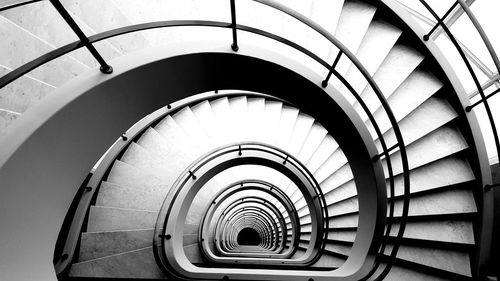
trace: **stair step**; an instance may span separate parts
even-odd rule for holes
[[[173,145],[169,144],[167,140],[157,131],[153,127],[149,127],[140,137],[137,141],[137,144],[148,151],[150,153],[155,154],[159,156],[164,158],[168,158],[168,157],[171,152],[175,147]]]
[[[28,5],[21,6],[14,9],[3,11],[1,15],[30,33],[51,45],[55,47],[59,47],[79,40],[76,35],[49,2],[42,1]],[[83,48],[73,51],[69,55],[80,63],[92,68],[97,67],[97,62],[87,50]],[[106,42],[99,42],[94,45],[104,57],[110,59],[114,58],[120,55],[118,51],[114,49]],[[91,29],[81,23],[80,28],[88,35],[92,35],[96,33]]]
[[[182,127],[175,121],[173,117],[167,116],[158,123],[154,128],[164,138],[167,145],[170,149],[168,156],[168,159],[176,159],[176,162],[181,166],[187,167],[193,161],[205,153],[199,142],[192,141],[196,140],[186,133]]]
[[[9,111],[17,113],[23,113],[32,106],[52,92],[55,88],[38,80],[31,78],[25,75],[15,81],[0,89],[0,109],[9,110],[0,112],[8,117]],[[10,70],[0,65],[0,77],[8,74]],[[0,122],[0,124],[10,124],[6,122]],[[10,113],[16,116],[18,115]]]
[[[294,253],[290,259],[297,259],[303,256],[305,253],[306,252],[305,249],[301,248],[298,248],[295,253]]]
[[[403,89],[407,87],[409,79],[423,60],[424,56],[411,47],[404,45],[396,44],[391,50],[373,76],[374,80],[384,96],[388,99],[394,94],[396,93],[399,88]],[[380,102],[371,87],[367,85],[360,94],[363,100],[370,110],[371,112],[375,112],[380,105]],[[354,106],[354,109],[358,112],[362,112],[361,106],[357,102]]]
[[[315,122],[312,126],[310,131],[298,156],[297,159],[303,163],[308,163],[311,158],[321,143],[328,133],[326,129],[318,123]]]
[[[213,110],[209,101],[203,101],[191,107],[191,110],[199,124],[203,128],[205,132],[209,133],[209,138],[210,136],[212,142],[217,144],[221,144],[227,141],[223,138],[224,134],[220,130],[215,116]]]
[[[115,1],[97,0],[89,0],[84,2],[76,0],[63,0],[62,3],[66,9],[72,13],[76,21],[81,25],[85,25],[97,33],[102,32],[121,27],[130,25],[131,24],[130,20],[126,18],[117,6],[113,2]],[[144,48],[148,46],[148,42],[141,33],[135,33],[108,39],[107,39],[120,53],[129,53],[136,50]]]
[[[407,222],[406,225],[404,235],[403,237],[423,240],[447,242],[474,245],[474,238],[472,222],[463,220],[429,220],[418,222]],[[399,223],[394,223],[391,229],[390,236],[396,236],[399,229]]]
[[[356,233],[356,231],[337,231],[333,230],[335,231],[328,231],[328,239],[332,239],[340,241],[353,242],[355,241]]]
[[[280,121],[278,131],[276,132],[278,136],[276,146],[282,149],[286,149],[289,142],[291,138],[294,127],[298,117],[299,112],[298,109],[289,106],[283,105],[281,112]]]
[[[294,128],[286,146],[286,151],[297,158],[302,149],[314,122],[314,118],[303,113],[299,113],[296,120]]]
[[[199,230],[199,224],[192,224],[186,223],[184,226],[184,235],[189,234],[198,234]]]
[[[464,213],[472,213],[477,212],[476,206],[472,191],[465,189],[454,189],[450,190],[447,190],[435,192],[428,194],[422,194],[412,195],[410,201],[408,214],[409,216],[430,215]],[[394,212],[395,216],[401,215],[403,203],[402,199],[396,199],[394,206]]]
[[[147,278],[152,279],[165,279],[164,275],[158,267],[154,258],[152,247],[145,248],[97,259],[73,264],[68,275],[71,277],[83,277],[87,278],[91,277],[100,278],[134,278],[143,279]]]
[[[353,180],[353,176],[352,171],[349,165],[346,163],[334,173],[322,182],[321,181],[321,186],[326,186],[325,190],[327,192],[331,190],[334,190],[352,180]]]
[[[357,196],[352,198],[348,199],[335,204],[329,205],[327,209],[328,211],[328,215],[331,216],[339,215],[352,212],[355,212],[359,210],[358,200]]]
[[[334,152],[338,147],[338,145],[331,135],[327,135],[320,144],[309,161],[306,165],[307,167],[311,173],[315,173],[328,158],[328,157],[334,153]]]
[[[225,141],[230,142],[233,140],[233,136],[231,134],[231,127],[228,120],[232,118],[230,111],[231,112],[228,99],[227,97],[223,97],[209,102],[213,112],[214,117],[216,120],[221,140],[222,139]]]
[[[334,189],[329,192],[324,194],[325,200],[328,206],[340,201],[357,196],[357,192],[356,187],[354,180],[351,180],[346,183]]]
[[[365,67],[369,74],[373,76],[388,54],[396,43],[402,32],[401,30],[382,20],[378,19],[374,19],[370,25],[357,52],[356,56],[361,63]],[[361,92],[367,84],[366,80],[355,66],[351,65],[345,76],[346,79],[357,92]],[[341,90],[346,91],[345,87],[341,87]]]
[[[112,231],[145,229],[154,228],[154,227],[158,213],[159,212],[128,209],[125,209],[109,207],[91,206],[89,216],[87,231],[91,232]]]
[[[442,86],[442,82],[441,82],[427,71],[422,69],[417,69],[403,82],[387,100],[390,106],[395,118],[398,122],[410,113],[429,98],[440,90]],[[390,122],[386,115],[385,111],[380,106],[373,114],[383,134],[384,133],[391,128]],[[376,136],[375,132],[371,124],[367,121],[368,128],[372,134],[372,136]]]
[[[99,232],[88,232],[81,235],[79,262],[91,260],[122,253],[145,248],[151,246],[153,235],[153,229],[146,229],[142,230],[119,231]]]
[[[420,281],[447,281],[451,280],[447,278],[442,278],[435,276],[430,275],[429,272],[423,272],[418,270],[414,270],[406,268],[399,266],[393,265],[384,280],[391,281],[409,280]],[[381,265],[379,268],[381,270],[385,267]],[[378,276],[377,274],[374,275]]]
[[[344,1],[315,0],[312,4],[310,16],[311,20],[318,24],[331,34],[335,34],[342,9]],[[315,33],[310,32],[308,35],[307,49],[318,55],[320,57],[326,60],[332,51],[334,52],[331,42],[327,40],[323,37]],[[310,65],[318,73],[323,73],[325,69],[319,66]]]
[[[403,118],[398,124],[402,134],[405,145],[408,145],[426,135],[434,130],[439,128],[457,117],[457,114],[448,102],[444,99],[435,95],[431,97],[408,115]],[[396,140],[393,129],[391,129],[383,134],[387,147],[391,147],[396,144]],[[378,151],[382,151],[379,138],[375,142]]]
[[[196,117],[192,111],[190,107],[184,107],[172,116],[176,123],[178,127],[182,128],[182,130],[189,139],[196,143],[199,148],[203,151],[208,151],[214,146],[212,141],[208,134],[198,121]],[[165,131],[170,134],[170,131]],[[196,141],[198,140],[205,140],[203,141]]]
[[[351,214],[349,215],[348,215],[336,218],[330,218],[329,221],[329,227],[335,228],[338,227],[357,227],[358,225],[358,221],[359,215],[357,214]]]
[[[26,30],[15,24],[4,17],[0,17],[0,34],[2,34],[2,39],[0,42],[0,65],[4,66],[10,69],[15,69],[30,61],[55,49],[55,47],[41,40]],[[63,56],[39,67],[29,73],[30,76],[53,86],[59,86],[63,84],[67,81],[88,70],[89,67],[80,63],[71,57]]]
[[[459,152],[468,148],[466,141],[457,127],[451,126],[445,126],[438,129],[416,141],[411,144],[406,146],[409,168],[413,169],[446,157],[455,153]],[[399,150],[391,154],[391,164],[394,175],[401,173],[403,171],[400,152]],[[382,159],[382,163],[385,174],[388,175],[386,159]]]
[[[232,142],[236,142],[241,141],[248,140],[247,131],[249,120],[248,121],[247,102],[247,98],[244,96],[240,96],[238,97],[234,97],[229,99],[229,105],[231,112],[231,117],[232,117],[229,121],[228,119],[231,129]]]
[[[159,210],[168,191],[167,189],[162,190],[162,193],[156,193],[140,190],[136,188],[125,187],[115,184],[107,182],[102,182],[99,191],[95,205],[100,206],[121,208],[143,210],[148,210],[155,211]]]
[[[397,255],[397,258],[419,264],[447,271],[466,276],[471,276],[470,265],[470,259],[468,253],[449,250],[430,248],[423,246],[418,247],[414,246],[400,245]],[[392,248],[390,245],[387,245],[385,253],[388,254]]]
[[[434,189],[468,181],[474,180],[474,175],[469,164],[465,159],[451,156],[415,169],[410,172],[410,183],[411,193]],[[403,194],[403,179],[401,175],[395,177],[395,195],[398,196]],[[390,195],[389,184],[387,181],[387,191]]]
[[[346,0],[344,4],[337,26],[335,37],[350,51],[355,55],[368,29],[376,11],[376,7],[364,2],[356,0]],[[337,65],[336,70],[338,70],[340,74],[344,74],[350,65],[350,61],[346,59],[341,59]],[[337,54],[336,49],[332,48],[332,52],[330,52],[328,61],[333,62]]]
[[[190,246],[188,245],[198,244],[198,238],[199,234],[185,234],[183,237],[183,246]]]
[[[265,112],[266,100],[262,98],[247,98],[247,108],[249,119],[249,126],[247,129],[249,138],[257,142],[265,142],[266,138],[265,133],[263,129],[267,120],[265,120]]]
[[[202,257],[200,250],[200,247],[198,243],[187,246],[184,246],[184,250],[187,258],[191,263],[199,263],[203,262]]]
[[[341,149],[337,149],[321,166],[314,174],[315,177],[318,183],[320,183],[336,172],[345,164],[347,163],[347,159]],[[325,187],[322,186],[323,193],[324,192],[326,192]]]
[[[266,137],[266,143],[273,145],[276,145],[278,142],[278,132],[280,124],[281,114],[282,109],[283,105],[281,102],[270,101],[266,101],[265,108],[265,115],[266,125],[263,129],[265,133]]]
[[[143,191],[150,192],[154,194],[163,194],[163,190],[168,188],[161,180],[151,175],[147,174],[140,170],[128,164],[118,160],[116,160],[113,165],[107,179],[107,182],[115,184],[126,187],[131,187],[136,188]]]

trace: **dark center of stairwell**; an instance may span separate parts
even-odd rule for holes
[[[252,228],[244,228],[239,232],[237,237],[237,241],[239,245],[245,245],[256,246],[260,244],[261,240],[259,233],[254,229]]]

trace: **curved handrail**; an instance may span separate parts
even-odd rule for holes
[[[217,203],[208,205],[203,212],[203,218],[201,221],[199,229],[199,242],[203,253],[204,249],[203,239],[206,235],[205,231],[207,218],[210,217],[220,203],[220,199],[223,194],[228,192],[232,189],[236,190],[232,192],[237,192],[245,190],[254,189],[265,192],[274,197],[285,209],[291,222],[292,228],[292,242],[299,239],[298,238],[300,231],[300,224],[294,204],[286,194],[282,190],[271,184],[260,180],[244,180],[229,185],[214,195],[210,202],[215,202]],[[295,243],[294,245],[290,245],[289,256],[293,255]],[[268,188],[259,188],[261,185]],[[284,233],[284,237],[286,237],[287,233]]]
[[[272,211],[272,212],[276,218],[272,217],[277,226],[275,234],[276,238],[273,235],[273,241],[271,242],[281,243],[280,245],[276,244],[272,250],[273,252],[277,253],[281,253],[281,251],[284,247],[284,243],[286,238],[286,226],[285,219],[282,214],[270,201],[254,196],[248,196],[250,197],[245,197],[246,201],[243,201],[239,198],[229,204],[221,215],[225,215],[234,208],[242,207],[240,208],[247,208],[242,206],[244,204],[253,203],[251,204],[261,205],[268,209]],[[228,251],[233,251],[230,249],[225,249]]]
[[[286,104],[291,104],[283,100],[268,95],[248,92],[242,93],[235,91],[235,92],[219,94],[217,93],[208,93],[196,95],[189,98],[178,101],[160,109],[150,114],[139,121],[119,138],[111,147],[96,168],[79,198],[74,200],[78,200],[78,205],[68,231],[68,235],[65,239],[61,257],[55,257],[55,262],[54,266],[57,274],[64,272],[71,264],[77,246],[80,233],[82,229],[85,217],[92,201],[100,186],[100,184],[107,172],[111,167],[117,156],[121,154],[136,137],[140,136],[153,124],[164,118],[166,116],[172,114],[185,107],[194,105],[202,101],[226,97],[240,96],[243,95],[268,99],[282,102]]]
[[[262,212],[263,208],[253,207],[243,207],[242,209],[234,211],[231,216],[225,219],[226,212],[221,216],[216,224],[216,230],[218,230],[221,236],[226,234],[226,242],[229,234],[226,230],[231,222],[236,223],[239,219],[243,217],[249,212],[246,211],[251,211],[252,215],[258,216],[262,216],[266,218],[267,223],[265,223],[267,227],[275,231],[274,235],[269,235],[272,239],[272,241],[279,241],[279,234],[278,227],[274,224],[270,223],[271,221],[276,222],[270,219],[273,217],[266,212]],[[259,255],[254,255],[248,254],[244,256],[248,257],[265,257],[266,254],[272,257],[272,254],[277,254],[278,245],[271,244],[266,246],[272,246],[272,249],[266,249],[272,252]],[[231,250],[227,248],[221,243],[215,246],[220,250],[224,256],[235,256],[231,255]],[[258,201],[254,201],[253,202],[261,204],[263,203]],[[232,209],[228,209],[228,212],[233,211]],[[246,252],[240,252],[237,254],[244,253]],[[234,209],[238,206],[233,206]],[[218,236],[219,237],[216,233],[216,240]],[[274,209],[272,213],[275,213]],[[244,202],[246,203],[253,201]],[[264,206],[269,207],[265,205],[265,203]],[[270,230],[266,228],[269,231]]]
[[[229,145],[217,149],[201,157],[185,170],[174,185],[164,202],[157,221],[157,226],[155,232],[159,232],[161,236],[165,236],[168,226],[169,219],[172,215],[172,204],[178,200],[178,197],[182,190],[187,189],[189,193],[193,183],[182,179],[197,174],[200,169],[209,169],[213,165],[220,167],[219,159],[228,157],[234,153],[236,158],[239,158],[246,154],[254,152],[259,153],[263,153],[270,157],[281,159],[280,166],[294,174],[291,168],[299,174],[295,174],[297,180],[302,179],[305,188],[309,193],[307,197],[313,206],[317,203],[312,214],[316,214],[318,220],[317,225],[318,235],[324,235],[323,230],[324,222],[329,218],[323,217],[324,213],[319,194],[316,193],[318,184],[312,175],[304,165],[294,157],[281,149],[268,144],[253,142],[246,142]],[[311,252],[307,257],[302,260],[292,260],[276,259],[277,264],[294,265],[306,263],[310,264],[319,258],[320,249],[323,249],[326,242],[327,241],[318,237],[314,241]],[[161,254],[166,256],[165,240],[161,239],[158,243],[162,249]],[[245,261],[253,263],[258,262],[257,260],[246,258]],[[288,159],[286,163],[282,162],[284,159]],[[178,213],[175,215],[178,220]]]
[[[0,89],[11,82],[37,67],[69,52],[96,42],[100,40],[127,33],[142,30],[160,27],[175,26],[207,26],[231,28],[251,32],[274,39],[275,40],[288,45],[304,53],[324,66],[340,80],[358,100],[358,101],[369,117],[381,142],[383,153],[386,157],[390,175],[389,178],[391,186],[393,186],[393,180],[392,169],[390,163],[390,155],[377,124],[373,117],[360,97],[343,77],[325,62],[309,51],[290,41],[270,33],[257,29],[246,26],[236,24],[234,19],[233,23],[229,24],[220,22],[200,21],[182,21],[158,22],[156,26],[150,23],[148,24],[136,25],[135,28],[126,27],[99,34],[101,37],[95,35],[92,41],[90,36],[84,40],[71,43],[44,55],[28,63],[0,78]],[[262,0],[252,0],[273,8],[297,19],[317,32],[326,38],[341,50],[339,55],[343,54],[347,56],[364,77],[379,99],[392,125],[397,141],[397,145],[400,149],[403,169],[404,189],[404,194],[409,194],[409,172],[406,152],[404,143],[396,120],[389,105],[371,76],[352,53],[330,34],[310,20],[288,8],[272,1]],[[409,199],[405,196],[403,203],[403,209],[402,216],[406,218],[408,211]],[[405,220],[400,225],[397,237],[401,238],[405,227]],[[395,256],[399,245],[397,244],[392,248],[391,256]]]
[[[463,49],[455,37],[446,24],[438,15],[426,0],[419,0],[422,5],[426,8],[437,21],[437,25],[440,25],[443,29],[462,59],[468,70],[480,96],[480,102],[483,103],[492,132],[496,148],[496,152],[497,156],[500,156],[500,141],[495,123],[488,100],[491,95],[487,96],[485,94],[482,86],[477,75],[476,74]],[[500,61],[491,43],[479,22],[472,12],[467,4],[462,0],[456,0],[474,26],[475,30],[477,30],[496,68],[498,73],[500,73]],[[474,105],[465,106],[465,112],[470,112],[474,107],[480,103],[475,103]],[[424,36],[424,41],[428,41],[428,35]]]

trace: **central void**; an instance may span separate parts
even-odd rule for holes
[[[256,246],[260,244],[261,240],[259,233],[254,229],[252,228],[244,228],[239,232],[237,237],[237,241],[239,245]]]

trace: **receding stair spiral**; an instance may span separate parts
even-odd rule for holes
[[[349,164],[343,163],[341,169],[331,162],[337,159],[345,159],[337,144],[324,128],[312,118],[281,102],[242,96],[230,98],[221,98],[181,109],[177,113],[165,117],[156,126],[148,128],[136,142],[132,142],[121,158],[116,160],[106,180],[102,182],[95,204],[90,210],[87,231],[82,236],[79,262],[72,265],[70,276],[118,277],[127,276],[157,278],[162,276],[157,269],[151,251],[152,228],[163,199],[178,175],[193,161],[207,150],[237,141],[262,141],[283,148],[306,163],[325,190],[332,190],[337,187],[323,180],[334,177],[337,169],[342,172]],[[213,192],[232,182],[249,179],[259,175],[260,179],[272,183],[284,191],[294,203],[300,216],[300,223],[307,230],[310,220],[305,203],[297,189],[287,178],[271,169],[252,165],[246,165],[229,169],[214,179],[210,186]],[[184,233],[184,248],[190,261],[196,264],[202,262],[197,237],[200,213],[209,198],[206,192],[199,192],[203,195],[194,199]],[[333,244],[328,253],[318,261],[316,266],[327,267],[338,267],[346,260],[345,256],[334,256],[338,251]],[[141,270],[137,276],[130,272],[124,273],[117,264],[132,262],[135,258],[150,259],[147,263],[129,270]],[[332,217],[329,222],[356,228],[357,222],[355,213],[348,221]],[[305,231],[300,238],[305,241],[310,234]],[[356,194],[355,186],[351,186],[350,194]],[[298,256],[305,249],[299,244]],[[346,251],[350,247],[344,245],[340,250]],[[353,241],[355,232],[347,237]],[[358,209],[354,203],[350,210]]]
[[[95,204],[90,208],[86,227],[81,236],[79,254],[69,273],[71,277],[137,278],[166,278],[154,259],[152,245],[155,222],[164,199],[179,175],[194,161],[207,152],[224,145],[252,141],[270,144],[284,150],[304,164],[321,187],[328,210],[329,229],[326,243],[319,259],[310,267],[317,268],[339,268],[349,256],[357,231],[359,210],[356,187],[348,161],[334,139],[313,117],[302,113],[299,109],[275,100],[242,95],[237,97],[214,99],[183,108],[150,127],[117,158],[105,180],[100,185]],[[320,24],[343,43],[359,59],[385,95],[402,132],[408,154],[411,190],[408,218],[401,217],[404,194],[400,153],[397,149],[391,150],[391,161],[395,178],[395,198],[388,201],[394,204],[394,217],[387,220],[393,227],[381,262],[386,263],[394,242],[400,244],[398,254],[385,280],[473,280],[473,261],[478,241],[478,232],[474,222],[478,219],[477,201],[474,191],[477,187],[468,125],[458,108],[454,91],[435,68],[434,62],[406,29],[386,18],[384,8],[358,0],[341,1],[295,1],[289,5]],[[63,2],[90,34],[137,22],[146,11],[156,18],[160,16],[153,6],[144,6],[142,12],[132,8],[138,1],[78,1],[68,0]],[[19,41],[34,42],[30,53],[46,52],[63,43],[49,44],[53,37],[37,27],[46,24],[65,35],[70,32],[47,18],[56,18],[44,1],[35,5],[22,7],[22,11],[2,12],[0,27],[4,33]],[[11,96],[20,91],[40,99],[57,86],[97,65],[89,56],[78,51],[53,62],[17,81],[15,85],[1,90],[1,96]],[[301,231],[297,250],[292,258],[302,255],[311,236],[311,218],[304,199],[296,186],[280,173],[249,165],[229,170],[211,183],[216,189],[239,180],[254,178],[255,174],[283,190],[294,203],[300,221]],[[388,148],[396,145],[396,136],[371,87],[348,60],[341,59],[336,68],[358,91],[379,124]],[[209,194],[194,199],[184,232],[184,249],[191,263],[203,266],[204,260],[199,250],[198,223]],[[110,59],[149,45],[169,42],[167,36],[156,36],[149,34],[99,42],[99,50]],[[345,87],[337,81],[331,81],[328,87],[336,87],[359,114],[372,134],[376,147],[381,151],[381,144],[366,114]],[[17,117],[8,112],[23,112],[33,104],[33,99],[19,98],[12,101],[0,100],[0,105],[9,111],[0,111],[4,125]],[[335,59],[337,49],[302,42],[331,60]],[[2,74],[25,60],[13,61],[12,56],[0,56],[0,70]],[[96,7],[102,7],[111,17],[100,19],[94,14]],[[398,226],[404,219],[406,227],[402,240],[396,238]],[[40,14],[30,25],[20,14]],[[292,223],[284,209],[280,209],[288,226]],[[60,69],[55,75],[44,75],[51,69]],[[381,158],[384,171],[388,176],[386,159]],[[284,25],[279,31],[285,33],[289,31]]]

